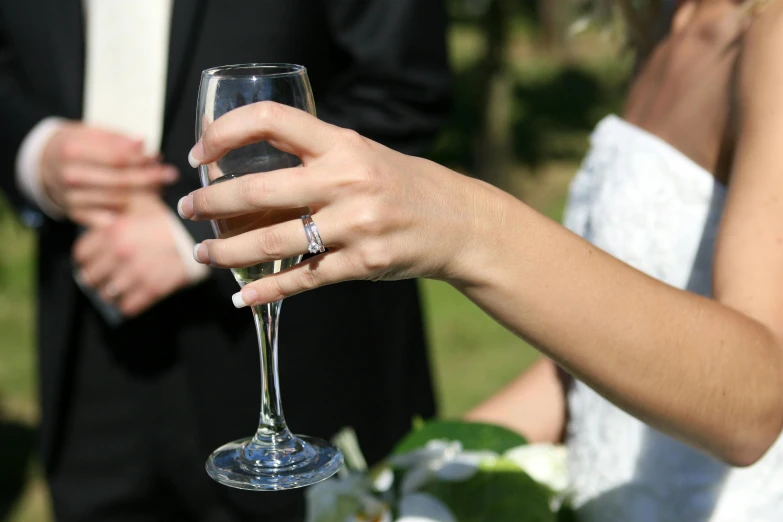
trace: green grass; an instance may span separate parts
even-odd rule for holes
[[[32,296],[33,292],[33,235],[18,225],[10,215],[0,218],[0,348],[2,355],[0,371],[0,414],[4,410],[11,410],[16,415],[23,415],[29,419],[32,411],[29,407],[34,400],[35,382],[30,373],[34,363],[32,318],[33,314]],[[0,202],[0,210],[4,204]]]
[[[455,289],[445,283],[434,281],[423,281],[422,289],[434,363],[436,381],[441,417],[455,418],[493,393],[525,369],[536,357],[536,353],[525,343],[494,321]]]
[[[36,384],[33,321],[34,235],[21,227],[11,216],[0,199],[0,459],[3,463],[0,467],[0,482],[3,486],[0,496],[0,517],[11,509],[11,514],[7,519],[16,522],[44,522],[50,519],[48,500],[40,472],[35,464],[29,465],[27,471],[23,467],[25,458],[32,442],[33,431],[38,417],[36,397]],[[27,486],[22,493],[22,500],[17,502],[15,507],[8,505],[16,486],[22,482],[22,477],[27,477]]]

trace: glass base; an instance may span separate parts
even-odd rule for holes
[[[343,456],[339,449],[324,440],[305,436],[293,436],[284,443],[271,445],[260,443],[257,438],[247,438],[226,444],[214,451],[206,461],[206,470],[210,477],[223,485],[244,490],[271,491],[298,488],[315,484],[334,475],[343,466]]]

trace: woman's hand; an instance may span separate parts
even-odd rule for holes
[[[359,279],[375,280],[420,277],[447,279],[459,277],[460,267],[469,262],[466,247],[483,228],[475,219],[477,203],[493,188],[425,160],[400,154],[350,131],[324,123],[301,110],[270,102],[262,102],[233,110],[212,123],[190,154],[191,165],[216,162],[230,150],[262,140],[301,158],[303,167],[245,176],[196,191],[179,201],[180,216],[194,220],[219,219],[265,211],[309,207],[319,233],[328,251],[284,272],[249,284],[235,298],[235,305],[246,306],[271,302],[309,289],[341,281]],[[193,252],[198,261],[217,267],[243,267],[302,254],[308,251],[308,241],[301,219],[294,219],[228,238],[203,241]]]

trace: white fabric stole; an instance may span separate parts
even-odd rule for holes
[[[160,150],[164,117],[170,31],[173,0],[84,0],[86,24],[86,39],[84,103],[83,122],[143,139],[146,153],[155,154]]]

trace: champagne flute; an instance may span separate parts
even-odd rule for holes
[[[284,420],[278,383],[277,354],[279,316],[282,301],[252,308],[259,344],[261,368],[261,407],[259,424],[254,436],[229,443],[215,450],[207,460],[206,469],[209,475],[219,483],[236,488],[254,490],[283,490],[311,485],[332,476],[343,464],[343,455],[332,444],[316,438],[292,435]],[[197,107],[196,138],[200,138],[211,123],[225,113],[238,107],[260,101],[269,100],[288,105],[315,114],[313,97],[305,67],[291,64],[245,64],[208,69],[202,73]],[[198,167],[202,186],[225,182],[247,174],[260,175],[268,171],[298,166],[301,162],[297,157],[274,148],[268,142],[259,142],[231,151],[215,163]],[[226,238],[261,227],[301,217],[308,209],[290,209],[258,212],[254,214],[212,221],[213,230],[217,238]],[[300,262],[303,255],[231,269],[240,286],[286,269]]]

